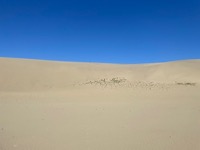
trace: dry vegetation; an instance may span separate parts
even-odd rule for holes
[[[197,83],[185,82],[176,82],[177,85],[190,86],[195,86],[196,84]]]
[[[123,83],[127,82],[127,79],[123,78],[115,77],[117,78],[107,79],[105,78],[97,80],[91,81],[85,82],[87,83],[82,83],[85,85],[89,84],[94,85],[99,85],[103,86],[112,85],[119,85]]]
[[[133,88],[131,89],[137,88],[141,88],[150,90],[153,89],[168,89],[176,87],[177,89],[177,86],[176,85],[184,87],[196,86],[197,84],[198,83],[190,82],[172,82],[168,83],[162,82],[144,81],[131,81],[123,77],[114,77],[109,79],[107,78],[101,78],[97,80],[92,80],[88,81],[78,84],[80,86],[92,86],[106,88],[126,88]]]

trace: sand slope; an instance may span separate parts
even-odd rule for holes
[[[114,78],[124,79],[128,82],[150,82],[166,83],[185,82],[200,83],[200,60],[195,60],[181,61],[166,63],[155,64],[135,65],[123,65],[101,64],[77,63],[53,62],[47,61],[14,59],[0,58],[0,66],[1,70],[0,79],[0,91],[32,91],[56,89],[66,89],[71,86],[75,84],[88,83],[86,82],[92,81],[92,82],[106,79],[108,81]]]
[[[73,150],[172,150],[200,150],[200,143],[200,67],[200,60],[177,61],[173,62],[152,64],[128,65],[87,63],[57,62],[47,61],[18,59],[0,58],[0,150],[64,150],[68,149]]]

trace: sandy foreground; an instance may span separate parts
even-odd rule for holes
[[[163,63],[135,65],[102,64],[88,63],[76,63],[45,61],[20,59],[0,58],[0,150],[200,150],[200,60],[192,60]]]

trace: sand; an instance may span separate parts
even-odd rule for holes
[[[84,63],[60,62],[22,59],[0,58],[0,150],[200,150],[200,60],[188,60],[163,63],[130,65],[110,64]]]

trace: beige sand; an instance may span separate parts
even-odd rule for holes
[[[72,63],[18,59],[0,58],[0,150],[200,150],[200,60],[192,60],[153,64],[133,65],[122,65],[106,64]]]

